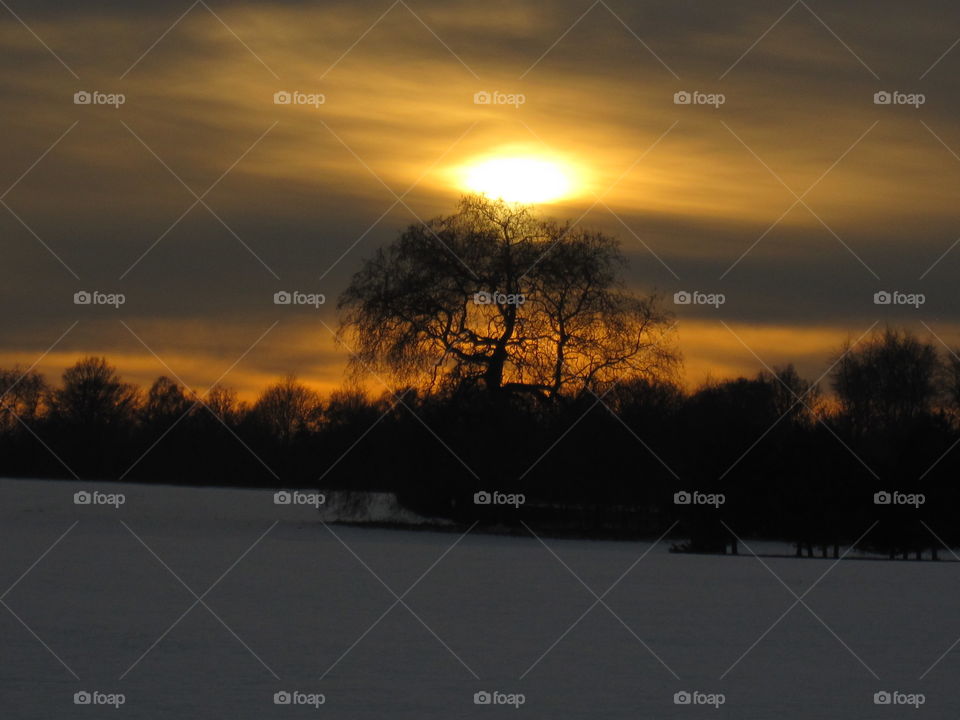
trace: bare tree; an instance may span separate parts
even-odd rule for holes
[[[934,346],[921,341],[909,332],[887,328],[881,333],[874,335],[852,350],[847,345],[841,350],[844,354],[834,370],[832,379],[843,413],[855,432],[862,433],[872,429],[877,430],[892,429],[930,414],[936,409],[943,372],[942,362]]]
[[[655,296],[639,297],[625,290],[618,277],[625,262],[616,239],[540,218],[529,207],[467,195],[453,214],[407,228],[398,239],[366,261],[340,299],[341,331],[355,350],[350,363],[355,373],[385,373],[402,383],[445,385],[449,387],[478,386],[491,390],[535,393],[545,397],[598,388],[621,377],[659,377],[672,371],[679,360],[669,341],[668,318]]]
[[[784,367],[774,367],[772,373],[765,371],[760,373],[758,377],[771,388],[773,395],[773,403],[778,417],[788,416],[791,421],[811,426],[826,414],[827,409],[819,384],[810,384],[801,377],[793,364],[789,364]]]
[[[184,388],[166,376],[161,376],[149,387],[142,411],[142,416],[147,424],[154,427],[170,425],[191,409],[193,402]]]
[[[42,375],[32,371],[23,371],[18,367],[8,370],[0,370],[0,431],[7,432],[18,427],[21,420],[29,425],[44,412],[44,399],[48,391],[46,383]]]
[[[197,417],[206,418],[212,422],[216,422],[214,415],[219,418],[228,425],[237,425],[248,411],[247,403],[238,399],[237,392],[232,388],[216,385],[206,393],[198,396],[201,404],[197,409]],[[204,404],[209,410],[204,411]]]
[[[253,414],[257,421],[263,425],[269,433],[285,444],[291,442],[296,436],[305,431],[315,429],[320,418],[322,407],[319,395],[313,390],[298,382],[294,376],[290,375],[263,391],[253,407]]]
[[[98,427],[107,426],[121,426],[131,422],[139,400],[139,391],[135,385],[122,382],[114,367],[101,357],[85,357],[63,372],[63,386],[52,393],[51,399],[52,411],[57,419],[74,424]]]

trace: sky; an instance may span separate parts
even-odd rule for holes
[[[0,11],[0,201],[0,366],[33,365],[52,379],[81,354],[107,355],[128,379],[145,384],[162,373],[202,390],[219,380],[247,396],[288,372],[325,391],[341,385],[346,351],[335,343],[337,297],[365,258],[411,223],[452,211],[463,190],[462,170],[480,158],[519,155],[550,159],[571,174],[573,192],[538,210],[616,235],[631,262],[624,281],[637,291],[660,293],[675,316],[688,386],[793,361],[811,381],[825,374],[843,342],[890,322],[938,342],[960,346],[960,308],[953,295],[960,257],[958,89],[960,6],[950,2],[644,2],[573,0],[466,3],[432,0],[326,2],[8,1]],[[277,291],[323,294],[320,307],[274,305]],[[124,294],[123,306],[74,304],[79,291]],[[675,292],[723,294],[723,305],[674,305]],[[923,305],[876,305],[879,290],[922,296]],[[75,104],[77,92],[123,95],[123,104]],[[476,104],[482,91],[523,97],[522,104]],[[276,104],[278,91],[315,97],[314,104]],[[677,104],[677,92],[714,96],[715,104]],[[900,93],[892,104],[876,104],[877,92]]]

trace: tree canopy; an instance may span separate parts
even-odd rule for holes
[[[402,383],[458,388],[479,387],[492,391],[528,392],[549,398],[589,389],[596,392],[613,382],[636,377],[658,378],[671,374],[679,360],[671,341],[669,317],[655,295],[640,296],[626,289],[620,275],[626,262],[616,238],[538,216],[531,207],[466,195],[454,213],[406,228],[395,241],[365,260],[340,299],[341,335],[352,350],[351,367],[356,374],[383,373]]]

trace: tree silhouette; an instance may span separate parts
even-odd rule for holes
[[[867,546],[885,549],[892,557],[897,553],[919,552],[934,539],[920,524],[954,501],[952,474],[944,460],[955,443],[955,433],[945,409],[951,393],[950,374],[936,346],[919,339],[910,332],[889,328],[875,334],[845,354],[834,371],[833,383],[840,405],[840,421],[850,439],[850,444],[870,473],[858,485],[861,496],[870,497],[874,492],[895,490],[926,495],[926,506],[917,509],[891,505],[875,508],[881,527],[867,540]],[[848,485],[856,483],[852,476],[846,479]]]
[[[78,361],[63,373],[61,386],[50,393],[50,418],[61,454],[71,471],[83,474],[111,474],[124,464],[123,449],[128,447],[137,426],[140,392],[136,386],[122,381],[114,367],[101,357],[87,357]]]
[[[160,376],[149,388],[141,413],[145,425],[149,427],[164,430],[191,409],[193,402],[183,388],[176,382],[165,376]]]
[[[139,392],[137,386],[122,382],[114,367],[101,357],[85,357],[63,373],[63,385],[52,393],[51,404],[54,417],[64,423],[98,427],[118,427],[131,422],[139,400]]]
[[[21,421],[30,424],[40,416],[43,411],[48,388],[42,375],[32,371],[25,372],[16,367],[10,370],[0,370],[0,430],[7,432],[18,430]]]
[[[459,388],[475,386],[491,391],[509,390],[551,397],[590,388],[595,391],[610,383],[636,376],[654,378],[670,373],[678,359],[668,341],[668,318],[655,296],[639,297],[623,289],[618,275],[625,262],[616,239],[538,217],[530,207],[466,195],[455,213],[407,228],[396,241],[366,260],[340,299],[341,334],[354,349],[350,367],[358,374],[381,371],[404,383]]]
[[[865,341],[851,351],[849,345],[843,348],[844,354],[833,372],[833,386],[845,417],[854,432],[858,433],[894,430],[931,414],[935,408],[943,371],[942,362],[934,345],[919,340],[909,332],[889,328]]]
[[[298,435],[315,429],[320,419],[322,407],[319,395],[314,391],[296,380],[295,376],[290,375],[264,390],[252,408],[253,419],[269,434],[279,440],[282,445],[289,445]]]

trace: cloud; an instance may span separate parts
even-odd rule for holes
[[[204,343],[225,325],[240,339],[275,319],[271,293],[286,287],[325,293],[332,302],[319,316],[334,325],[332,303],[362,258],[408,223],[450,210],[461,189],[451,185],[453,169],[500,146],[564,155],[581,168],[583,195],[547,209],[554,216],[577,218],[620,236],[632,260],[630,283],[672,292],[686,286],[716,287],[729,295],[725,319],[759,328],[796,327],[795,339],[778,335],[784,352],[805,353],[807,333],[823,338],[876,319],[870,297],[881,285],[924,290],[947,324],[960,322],[950,294],[951,254],[921,281],[920,277],[956,238],[955,188],[960,176],[955,69],[960,53],[933,64],[954,40],[943,18],[960,14],[951,4],[932,3],[922,12],[889,2],[839,6],[798,5],[764,36],[783,10],[758,2],[728,6],[679,3],[647,8],[619,2],[597,5],[564,36],[586,8],[582,3],[497,3],[466,7],[431,1],[390,4],[284,2],[197,5],[165,36],[182,11],[163,3],[92,2],[80,5],[38,0],[19,15],[81,78],[77,80],[9,14],[0,24],[9,61],[0,70],[0,98],[9,112],[0,151],[8,187],[76,121],[74,128],[4,198],[16,214],[0,216],[6,256],[0,299],[17,314],[3,319],[9,358],[27,357],[79,316],[71,294],[83,287],[126,292],[125,316],[181,343],[194,368],[237,348]],[[264,361],[262,376],[301,369],[331,383],[345,355],[333,349],[318,352],[306,338]],[[874,105],[873,94],[882,89],[925,93],[922,108]],[[121,108],[73,105],[73,93],[81,89],[125,94]],[[480,90],[525,93],[521,108],[476,106],[472,95]],[[117,328],[95,319],[81,352],[111,349]],[[721,107],[674,105],[674,93],[685,90],[724,94]],[[323,105],[276,105],[272,99],[279,89],[324,95]],[[732,372],[744,366],[717,355],[714,363]]]

